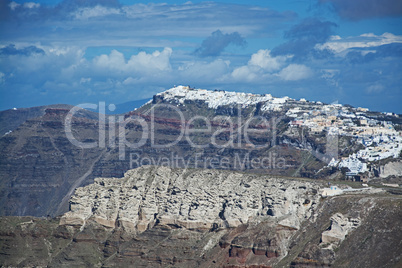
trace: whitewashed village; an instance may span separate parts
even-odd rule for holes
[[[355,108],[344,106],[340,104],[323,104],[319,102],[315,103],[311,106],[309,106],[310,110],[303,110],[298,107],[288,110],[287,115],[295,119],[289,123],[293,127],[306,127],[312,132],[318,134],[326,131],[330,135],[348,136],[352,137],[363,146],[363,149],[346,157],[339,159],[332,159],[328,166],[343,168],[348,168],[347,176],[352,177],[364,173],[368,171],[367,163],[388,158],[396,158],[400,156],[402,148],[402,138],[401,131],[396,130],[393,123],[389,121],[383,121],[374,119],[367,116],[368,108]],[[385,115],[399,118],[397,114],[389,113]],[[301,102],[306,102],[302,98]]]
[[[321,102],[309,101],[303,98],[298,100],[287,97],[276,98],[269,94],[263,94],[241,93],[218,90],[213,91],[202,89],[195,89],[188,86],[176,86],[166,91],[158,94],[164,98],[174,101],[179,105],[186,105],[185,100],[198,100],[206,102],[209,108],[217,109],[219,106],[232,105],[241,105],[242,109],[250,105],[262,104],[260,108],[262,112],[286,112],[286,116],[290,118],[289,127],[299,129],[306,129],[313,134],[320,134],[346,136],[353,138],[356,142],[362,145],[360,150],[346,157],[342,157],[339,159],[333,159],[328,163],[328,167],[343,168],[347,168],[346,179],[356,180],[367,182],[375,174],[371,174],[368,166],[370,162],[377,161],[389,158],[397,158],[401,156],[402,144],[402,129],[395,129],[395,125],[390,121],[383,120],[383,118],[392,119],[399,119],[399,115],[392,113],[382,113],[370,112],[369,109],[360,107],[356,108],[346,105],[336,103],[332,104],[325,104]]]

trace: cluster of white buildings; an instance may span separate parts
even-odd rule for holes
[[[347,136],[351,137],[364,146],[364,148],[355,153],[337,161],[333,160],[329,165],[341,168],[346,167],[350,170],[349,174],[357,174],[367,172],[367,163],[391,157],[395,158],[399,157],[402,147],[402,137],[401,133],[395,130],[392,123],[381,121],[367,117],[365,113],[369,110],[365,108],[352,108],[343,106],[339,104],[333,104],[325,105],[321,104],[317,105],[313,103],[310,108],[302,109],[299,106],[288,110],[287,115],[295,119],[289,124],[293,127],[307,127],[313,134],[328,133]]]
[[[382,159],[391,158],[398,158],[402,149],[402,138],[400,134],[395,131],[394,134],[396,135],[386,135],[376,136],[371,139],[369,139],[369,143],[364,144],[365,148],[355,153],[350,155],[346,158],[340,160],[336,163],[332,163],[332,167],[338,165],[339,168],[345,167],[349,168],[352,175],[354,174],[363,173],[367,171],[367,162],[377,161]]]
[[[264,94],[264,95],[248,93],[231,92],[220,90],[211,91],[203,89],[193,89],[188,86],[178,86],[157,94],[161,96],[166,100],[173,99],[177,100],[181,105],[185,105],[185,100],[196,100],[205,101],[208,105],[209,108],[215,109],[220,106],[231,105],[239,105],[243,108],[263,102],[264,104],[261,108],[262,111],[267,111],[271,110],[280,111],[286,101],[291,99],[289,97],[277,98],[271,96],[271,94]]]
[[[340,168],[347,167],[353,173],[364,173],[367,169],[367,163],[391,157],[398,157],[402,148],[402,140],[401,133],[395,130],[393,124],[389,122],[382,122],[378,120],[367,117],[368,108],[355,108],[344,106],[340,104],[324,104],[320,102],[309,102],[304,99],[297,101],[288,97],[276,98],[267,93],[263,95],[247,93],[230,92],[219,90],[212,91],[201,89],[193,89],[188,86],[178,86],[158,94],[167,100],[172,99],[179,105],[185,105],[185,100],[198,100],[206,102],[209,108],[217,109],[219,106],[232,105],[241,105],[242,108],[260,103],[264,103],[260,106],[261,111],[280,111],[287,109],[286,116],[294,119],[289,123],[291,127],[297,127],[308,128],[310,133],[316,134],[329,133],[332,135],[349,136],[361,143],[365,148],[345,158],[335,161],[331,161],[330,166],[335,166]],[[391,114],[386,114],[389,116],[398,116]]]

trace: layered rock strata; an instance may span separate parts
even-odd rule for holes
[[[77,189],[71,200],[71,210],[60,218],[0,217],[0,266],[9,267],[237,267],[387,267],[402,267],[400,226],[402,197],[384,192],[345,191],[340,195],[321,197],[325,186],[316,181],[280,178],[264,175],[253,175],[236,172],[197,169],[185,170],[149,166],[131,170],[121,179],[96,179],[96,183]]]
[[[85,225],[88,220],[93,220],[106,227],[112,228],[120,226],[125,230],[131,232],[143,232],[156,224],[160,225],[182,227],[189,229],[210,229],[224,227],[236,227],[251,222],[259,222],[269,219],[289,228],[299,229],[301,222],[311,216],[319,201],[320,184],[306,181],[289,180],[263,175],[254,175],[214,170],[206,170],[192,169],[188,170],[163,167],[144,166],[127,172],[123,178],[97,178],[93,184],[77,189],[70,201],[70,211],[63,215],[60,225]]]

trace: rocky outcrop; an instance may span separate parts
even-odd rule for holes
[[[360,224],[360,219],[358,218],[348,218],[343,215],[344,214],[338,213],[331,217],[331,223],[330,230],[328,230],[322,233],[322,238],[321,236],[322,244],[324,245],[328,244],[331,248],[331,246],[335,246],[339,244],[344,240],[346,235],[352,230],[357,228]]]
[[[298,230],[279,224],[275,216],[264,217],[258,216],[249,219],[247,223],[234,227],[188,229],[179,225],[162,225],[157,220],[153,227],[141,232],[126,232],[118,223],[113,228],[99,223],[92,216],[85,220],[85,225],[60,225],[60,218],[53,219],[26,217],[0,217],[0,267],[11,267],[206,267],[342,267],[402,267],[401,248],[402,234],[400,230],[400,220],[402,216],[402,200],[400,196],[381,193],[357,194],[352,192],[347,194],[323,198],[314,210],[314,215],[302,221]],[[330,243],[322,243],[323,234],[333,233],[337,228],[341,229],[330,237],[340,239]],[[301,185],[304,181],[296,181]],[[141,174],[146,177],[145,171]]]
[[[288,256],[291,260],[290,268],[333,267],[400,267],[402,260],[400,254],[402,234],[399,230],[399,224],[401,215],[402,199],[396,196],[393,198],[382,193],[378,195],[374,194],[368,195],[346,195],[327,198],[319,209],[319,218],[313,225],[308,222],[302,228],[304,233],[293,236]]]
[[[148,134],[145,144],[138,149],[131,146],[120,146],[118,118],[106,117],[105,137],[101,139],[103,127],[97,119],[97,114],[88,111],[76,113],[72,119],[72,134],[77,141],[87,144],[100,144],[92,148],[82,149],[71,142],[66,134],[65,123],[67,108],[62,106],[41,110],[42,116],[25,120],[17,126],[12,132],[0,138],[0,215],[30,216],[56,216],[68,211],[67,201],[75,188],[92,183],[96,177],[121,177],[130,169],[149,164],[159,165],[167,159],[167,165],[177,168],[206,168],[249,171],[255,173],[260,173],[287,176],[312,176],[315,170],[320,169],[323,165],[317,158],[310,157],[305,161],[305,152],[279,142],[276,147],[273,132],[269,129],[264,133],[249,131],[248,142],[240,129],[254,112],[254,106],[242,109],[240,118],[233,117],[224,122],[216,109],[211,109],[204,103],[192,101],[178,108],[185,118],[185,123],[194,116],[206,116],[211,123],[211,131],[191,134],[188,138],[179,136],[183,129],[178,112],[162,105],[155,108],[155,115],[149,111],[154,106],[150,103],[135,111],[125,115],[143,119],[150,129],[154,127],[155,138]],[[126,141],[134,142],[144,134],[142,127],[134,121],[126,124]],[[233,139],[234,145],[223,149],[214,145],[211,136],[214,132],[220,134],[215,136],[217,144],[222,145]],[[258,122],[251,122],[250,130],[258,129]],[[255,149],[249,142],[258,145],[267,145],[267,147]],[[195,148],[189,140],[197,144],[205,145],[205,148]],[[263,115],[268,118],[282,116],[276,113]],[[279,136],[287,124],[282,122],[282,127],[275,134]],[[16,118],[7,116],[4,120],[9,120],[17,121]],[[170,145],[161,148],[152,145]],[[105,147],[101,146],[101,142],[105,142]],[[173,104],[164,102],[161,104]]]
[[[93,220],[102,225],[109,228],[121,227],[128,232],[142,232],[152,227],[156,224],[170,228],[202,229],[206,230],[220,228],[235,227],[252,222],[260,222],[268,219],[284,227],[297,230],[302,222],[311,216],[319,202],[319,183],[282,179],[264,175],[254,175],[215,170],[185,169],[173,169],[166,167],[144,166],[127,172],[123,178],[97,178],[93,184],[77,189],[70,201],[70,211],[63,215],[60,222],[61,225],[74,225],[83,226],[89,220]]]
[[[216,109],[209,106],[209,102],[198,99],[183,99],[155,97],[154,102],[150,102],[135,111],[126,114],[124,118],[139,119],[131,121],[125,125],[125,134],[119,131],[120,120],[106,115],[104,126],[98,119],[98,114],[87,111],[76,112],[72,119],[72,134],[75,139],[93,148],[82,148],[73,144],[65,129],[66,117],[69,106],[42,107],[25,113],[22,109],[7,111],[0,116],[0,120],[6,127],[2,130],[8,133],[0,138],[0,215],[29,216],[58,216],[68,211],[68,201],[72,193],[77,187],[93,183],[95,177],[121,177],[130,169],[145,165],[168,165],[175,168],[204,168],[245,171],[249,172],[284,176],[332,179],[343,177],[342,173],[334,168],[323,168],[326,164],[321,156],[325,153],[327,141],[324,133],[316,134],[303,128],[289,127],[290,120],[295,119],[286,115],[292,109],[309,110],[316,104],[287,99],[284,103],[275,103],[270,110],[257,96],[246,94],[233,94],[245,101],[250,97],[252,101],[239,106],[238,101],[221,103]],[[344,157],[360,149],[361,144],[348,137],[341,135],[338,142],[340,157]],[[206,117],[210,124],[204,131],[191,132],[181,137],[187,127],[201,130],[204,126],[204,120],[192,120],[196,116]],[[400,183],[400,179],[391,177],[383,180],[387,183]],[[144,144],[139,147],[133,145],[145,136]],[[152,132],[147,134],[140,122],[145,123]],[[274,108],[281,106],[280,110]],[[213,94],[222,95],[218,92]]]

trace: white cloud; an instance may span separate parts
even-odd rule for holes
[[[1,72],[0,73],[0,84],[4,83],[5,81],[5,74]]]
[[[80,84],[84,84],[89,83],[91,82],[91,78],[81,78],[80,80]]]
[[[78,69],[82,70],[82,66],[85,66],[84,51],[77,47],[48,47],[35,44],[36,48],[43,50],[45,52],[28,55],[23,54],[11,55],[7,57],[3,57],[0,67],[7,76],[8,78],[11,73],[16,77],[11,80],[16,81],[15,79],[24,79],[27,84],[33,84],[38,85],[48,80],[62,80],[64,81],[69,79],[74,75],[75,75]],[[20,47],[22,44],[16,44],[16,47]]]
[[[109,55],[104,54],[94,58],[93,63],[98,70],[101,69],[105,70],[122,72],[128,74],[135,72],[143,74],[161,71],[167,71],[171,70],[170,59],[172,52],[172,48],[166,48],[161,52],[157,50],[151,54],[145,52],[141,52],[136,55],[131,56],[131,57],[127,62],[122,53],[114,49]]]
[[[132,77],[130,77],[126,78],[123,82],[123,85],[131,85],[136,84],[139,80],[140,79],[136,79]]]
[[[7,83],[19,83],[21,77],[28,77],[27,83],[38,89],[46,89],[56,92],[68,91],[72,94],[86,95],[86,92],[95,92],[100,95],[112,91],[121,95],[130,94],[133,99],[138,97],[130,91],[133,87],[142,89],[147,88],[168,87],[179,83],[216,88],[219,85],[233,85],[244,82],[250,85],[272,84],[281,79],[286,80],[296,80],[306,78],[311,74],[311,70],[303,65],[289,65],[285,62],[288,57],[272,57],[269,50],[261,50],[252,55],[244,66],[233,66],[229,60],[217,59],[211,61],[193,58],[178,51],[172,60],[173,50],[169,47],[151,52],[140,52],[129,57],[125,56],[121,51],[113,50],[109,53],[100,55],[90,60],[85,58],[85,50],[75,47],[53,47],[36,44],[36,47],[43,49],[44,53],[37,55],[15,55],[5,58],[1,72],[5,75],[0,75],[1,81],[7,76]],[[15,74],[15,78],[11,78],[11,73]]]
[[[27,3],[23,3],[22,6],[23,8],[30,9],[39,8],[40,6],[40,4],[39,3],[31,2],[25,2]],[[21,7],[21,4],[17,3],[13,1],[14,2],[10,2],[8,6],[9,6],[12,11],[16,10],[17,8]]]
[[[17,78],[27,77],[26,83],[32,84],[40,88],[45,84],[61,88],[62,84],[66,88],[75,88],[80,90],[84,87],[93,87],[93,90],[97,89],[101,92],[118,86],[122,86],[133,83],[130,77],[139,83],[146,83],[150,84],[171,82],[174,75],[178,76],[180,72],[172,69],[170,62],[172,53],[172,49],[167,47],[161,51],[157,50],[151,53],[141,52],[132,56],[128,59],[120,52],[116,50],[112,50],[109,54],[103,54],[98,56],[91,60],[85,59],[85,51],[77,47],[52,47],[36,45],[46,53],[27,56],[25,55],[13,55],[4,58],[0,66],[0,71],[6,75],[3,77],[9,77],[12,72],[15,76],[14,82]]]
[[[375,84],[373,85],[372,85],[366,88],[366,92],[369,93],[378,93],[384,91],[384,89],[385,89],[383,85],[379,84]]]
[[[235,80],[244,81],[252,81],[256,79],[257,77],[257,75],[256,70],[250,70],[252,69],[248,66],[242,66],[237,68],[232,72],[232,76]]]
[[[343,38],[339,36],[332,36],[330,40],[323,44],[319,44],[315,47],[320,50],[328,49],[333,51],[337,53],[341,53],[351,48],[366,48],[375,47],[388,44],[395,43],[402,43],[402,36],[398,35],[395,35],[391,33],[385,33],[381,35],[376,35],[372,33],[366,33],[368,34],[363,34],[359,36]]]
[[[330,79],[335,78],[333,77],[337,75],[341,72],[337,69],[322,69],[321,72],[322,73],[321,77],[325,79]]]
[[[313,72],[310,68],[304,65],[296,64],[290,64],[290,65],[283,69],[278,73],[278,76],[282,79],[288,81],[292,81],[304,79],[311,77]]]
[[[76,11],[73,15],[76,19],[81,20],[86,20],[93,17],[101,17],[111,15],[116,15],[120,14],[120,10],[115,8],[110,8],[98,5],[94,6],[96,7],[91,7],[81,8]]]
[[[23,4],[23,7],[26,8],[30,9],[35,8],[39,8],[40,6],[40,4],[38,3],[31,2],[27,2]]]
[[[97,67],[111,69],[120,70],[124,70],[128,67],[127,66],[124,56],[122,53],[116,50],[112,50],[110,54],[109,55],[103,54],[99,56],[94,59],[94,63]]]
[[[128,65],[132,66],[134,70],[135,69],[140,71],[144,69],[152,70],[167,71],[171,69],[170,60],[172,53],[173,52],[171,48],[167,47],[161,52],[157,50],[151,54],[147,54],[146,52],[141,52],[137,55],[133,55],[130,59],[128,63]]]
[[[251,58],[248,63],[249,66],[253,66],[251,65],[257,66],[269,72],[275,71],[280,69],[288,58],[290,57],[288,56],[282,56],[272,57],[270,54],[270,50],[259,50],[259,51],[251,56]]]
[[[9,5],[10,9],[14,11],[16,8],[20,6],[21,5],[17,3],[13,1],[14,2],[10,2]]]
[[[272,57],[269,50],[259,50],[258,52],[253,54],[247,64],[238,68],[234,69],[231,75],[235,80],[242,81],[253,81],[266,79],[271,78],[273,74],[281,69],[285,65],[287,60],[293,57],[289,55],[283,56]]]
[[[321,78],[322,78],[328,82],[331,86],[333,86],[337,88],[339,87],[339,76],[341,72],[339,69],[323,69],[319,72],[321,73]]]

